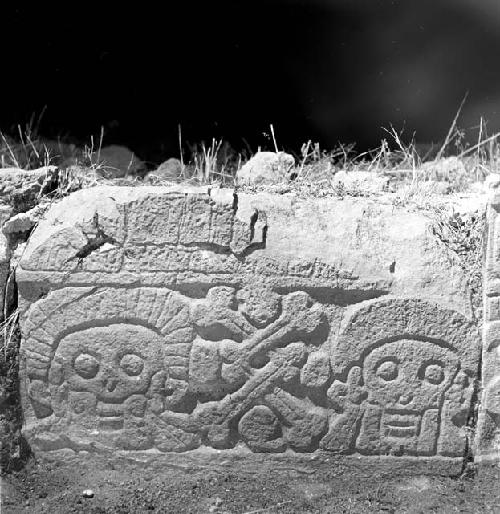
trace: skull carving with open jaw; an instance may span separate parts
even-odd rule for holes
[[[95,327],[70,334],[60,341],[49,373],[49,381],[52,386],[66,387],[68,394],[69,414],[78,416],[84,424],[97,417],[100,428],[122,429],[129,398],[133,396],[137,400],[138,395],[144,397],[144,402],[154,374],[163,368],[162,348],[164,343],[163,338],[150,329],[141,326],[126,324],[114,324],[103,327]],[[133,409],[132,415],[136,415],[137,409]]]
[[[415,340],[402,339],[397,341],[383,344],[369,353],[364,361],[363,372],[364,387],[368,395],[356,447],[360,450],[372,453],[375,448],[381,453],[427,455],[435,453],[441,420],[441,412],[446,391],[450,388],[459,368],[459,361],[452,351],[434,343]]]

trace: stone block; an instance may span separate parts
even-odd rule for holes
[[[253,157],[238,170],[236,177],[238,184],[254,185],[255,184],[275,184],[285,181],[289,179],[295,165],[295,160],[293,156],[284,152],[258,152]]]
[[[417,214],[395,217],[391,211],[373,211],[372,204],[345,203],[334,199],[292,202],[264,196],[236,195],[230,190],[176,187],[106,187],[77,192],[53,206],[36,228],[20,262],[17,277],[20,298],[22,342],[22,393],[26,438],[36,453],[60,449],[177,452],[210,448],[231,451],[311,453],[319,450],[400,459],[429,459],[452,466],[460,465],[465,451],[480,349],[480,337],[465,308],[467,301],[451,279],[428,288],[429,273],[450,273],[450,268],[429,244],[420,246],[427,236],[423,217]],[[375,249],[370,223],[383,222]],[[386,262],[388,257],[396,261],[396,278]],[[464,277],[456,270],[458,284]],[[371,218],[363,215],[371,207]]]
[[[487,236],[483,280],[484,295],[483,300],[484,306],[482,362],[481,376],[482,380],[480,403],[475,444],[475,458],[477,462],[491,461],[500,463],[500,311],[499,307],[500,299],[500,289],[498,285],[498,278],[500,271],[500,197],[497,192],[493,196],[487,212]]]

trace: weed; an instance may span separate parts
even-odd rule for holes
[[[186,174],[191,173],[187,178],[202,184],[221,183],[228,185],[233,185],[235,176],[238,169],[240,169],[247,156],[245,152],[237,154],[230,144],[221,139],[217,141],[214,137],[209,147],[203,142],[199,145],[194,145],[190,146],[191,159],[190,160],[191,165],[185,166]]]
[[[320,145],[318,142],[314,143],[310,140],[307,143],[303,144],[301,148],[300,163],[296,172],[296,178],[300,178],[305,180],[317,178],[319,176],[327,177],[335,170],[334,161],[337,155],[335,152],[327,152],[320,149]]]
[[[18,313],[17,308],[0,326],[0,409],[1,413],[0,420],[1,431],[0,436],[0,471],[4,472],[19,468],[27,457],[28,449],[24,442],[21,434],[22,416],[19,387],[19,353],[20,335],[18,323]]]
[[[391,125],[384,129],[386,134],[377,147],[367,151],[356,152],[354,144],[338,144],[333,150],[325,151],[318,143],[310,140],[303,144],[296,155],[297,167],[291,174],[291,178],[301,182],[301,188],[307,182],[321,182],[332,195],[342,196],[344,192],[330,190],[329,181],[338,170],[372,172],[390,177],[392,188],[399,192],[395,202],[403,204],[408,201],[427,202],[436,190],[443,194],[465,191],[473,182],[481,181],[492,171],[500,171],[500,133],[489,136],[486,122],[481,118],[475,143],[468,148],[465,137],[466,131],[458,128],[458,120],[468,95],[466,95],[459,106],[444,140],[436,154],[435,160],[429,160],[418,151],[414,133],[408,141],[403,130],[399,131]],[[81,149],[71,145],[50,143],[39,136],[39,123],[33,118],[23,130],[19,125],[15,138],[0,133],[0,166],[5,167],[15,167],[31,169],[54,163],[60,167],[60,185],[56,196],[63,196],[77,189],[107,182],[106,166],[101,162],[101,152],[104,136],[103,126],[98,138],[90,137],[90,144]],[[179,153],[182,172],[178,178],[185,181],[205,184],[216,183],[232,186],[237,172],[253,153],[248,144],[244,152],[236,152],[225,140],[213,138],[209,145],[204,142],[183,148],[184,144],[180,124],[178,130]],[[436,177],[436,169],[440,174],[444,160],[454,154],[458,163],[457,171],[446,172],[444,177]],[[271,123],[265,135],[276,152],[280,151],[274,127]],[[133,185],[142,178],[141,172],[137,170],[137,176],[112,182]],[[360,192],[352,191],[352,195],[357,196]],[[160,180],[154,183],[165,183]]]
[[[435,160],[438,160],[442,158],[447,147],[451,141],[456,140],[456,146],[458,147],[463,139],[464,135],[462,131],[457,130],[457,122],[462,110],[468,96],[468,92],[466,92],[456,113],[443,144],[438,152]]]
[[[0,325],[1,335],[2,333],[1,349],[4,358],[4,362],[7,362],[7,356],[13,349],[17,344],[13,336],[14,332],[15,332],[19,316],[18,310],[17,309],[7,317]]]
[[[0,168],[33,169],[40,168],[44,166],[48,166],[51,162],[50,151],[44,143],[34,137],[28,129],[24,134],[19,125],[19,142],[0,132],[1,143],[0,141]]]
[[[458,265],[464,272],[467,279],[466,286],[468,290],[471,310],[474,320],[479,323],[481,317],[479,312],[482,308],[482,280],[484,237],[486,218],[486,212],[464,213],[454,212],[445,207],[436,207],[428,213],[431,220],[429,229],[435,240],[443,249],[451,265]]]
[[[45,111],[45,107],[41,112],[37,119],[35,119],[35,114],[33,114],[23,130],[19,124],[16,128],[15,137],[11,137],[1,132],[0,133],[0,168],[6,168],[13,167],[21,169],[34,169],[49,165],[51,161],[50,151],[39,136],[39,131],[41,120]]]

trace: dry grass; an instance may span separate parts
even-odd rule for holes
[[[362,171],[390,177],[397,190],[396,203],[403,204],[410,202],[425,203],[436,191],[435,182],[446,182],[447,188],[439,188],[441,193],[455,193],[467,190],[472,183],[482,181],[490,172],[500,172],[500,133],[489,135],[483,118],[478,122],[476,143],[467,145],[465,131],[458,128],[458,120],[466,98],[465,96],[454,117],[444,140],[432,159],[421,151],[413,133],[409,140],[392,126],[384,129],[386,134],[378,147],[368,151],[356,152],[354,144],[339,144],[332,150],[322,149],[319,143],[310,140],[303,144],[299,153],[295,154],[297,165],[293,174],[298,185],[280,185],[281,189],[308,191],[315,195],[319,192],[335,196],[357,196],[365,194],[357,189],[332,184],[332,179],[338,171],[343,170],[349,173]],[[82,148],[74,147],[72,156],[64,155],[65,165],[61,165],[62,155],[39,136],[40,116],[37,122],[33,118],[25,128],[17,127],[17,134],[10,136],[0,133],[0,167],[15,167],[30,170],[55,163],[59,168],[59,185],[56,197],[64,196],[75,190],[104,183],[140,184],[143,177],[138,176],[121,180],[107,180],[99,158],[100,150],[103,146],[104,132],[102,128],[98,138],[90,137],[90,143]],[[179,150],[182,172],[177,181],[205,184],[217,183],[232,187],[237,172],[252,155],[252,150],[236,151],[225,141],[213,139],[210,143],[188,144],[185,151],[181,130],[179,126]],[[452,172],[446,172],[447,176],[437,176],[444,159],[454,155],[462,164]],[[275,128],[270,124],[270,132],[267,136],[270,149],[279,152]],[[162,179],[153,181],[156,185],[170,182]],[[64,152],[71,151],[71,145],[65,145]]]
[[[13,347],[17,347],[17,342],[13,336],[16,330],[17,325],[19,316],[19,312],[17,308],[11,313],[5,317],[4,321],[0,323],[1,339],[2,337],[1,346],[1,353],[2,353],[4,362],[7,362],[7,358],[8,354],[12,351]]]
[[[5,320],[1,325],[0,338],[0,407],[2,414],[0,421],[0,473],[20,468],[27,457],[28,452],[23,450],[21,431],[22,421],[22,412],[19,394],[19,353],[20,335],[18,323],[18,312],[16,308]]]
[[[33,137],[29,131],[23,132],[19,126],[19,139],[18,141],[0,132],[0,168],[36,169],[51,164],[51,158],[49,149],[41,142]]]

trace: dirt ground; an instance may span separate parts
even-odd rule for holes
[[[478,469],[469,466],[466,471],[454,476],[447,476],[437,467],[431,468],[416,461],[404,464],[391,459],[366,461],[355,457],[342,459],[323,454],[298,458],[294,456],[244,455],[230,460],[222,452],[202,457],[168,456],[144,457],[79,455],[41,461],[31,460],[26,469],[2,477],[2,514],[28,513],[141,513],[145,512],[178,513],[258,514],[265,513],[454,513],[500,513],[500,466],[485,465]],[[84,490],[92,490],[91,497],[85,497]],[[434,475],[423,474],[433,468]]]

